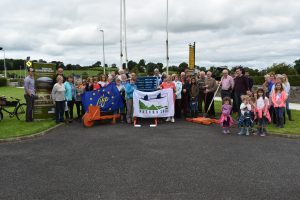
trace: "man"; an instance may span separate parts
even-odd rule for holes
[[[131,78],[135,83],[137,79],[137,75],[135,73],[131,73]]]
[[[240,67],[236,69],[236,76],[234,80],[234,98],[235,106],[234,104],[235,109],[233,110],[238,111],[240,117],[241,113],[240,110],[240,106],[242,102],[241,97],[243,95],[249,94],[250,93],[249,88],[249,82],[247,78],[244,75],[242,71],[243,69]]]
[[[214,94],[217,88],[217,84],[215,79],[213,78],[212,77],[212,72],[208,71],[207,73],[207,77],[205,81],[205,86],[206,90],[205,91],[206,95],[205,108],[205,112],[211,117],[215,117],[214,98],[213,100]],[[208,110],[209,106],[212,103],[210,110]]]
[[[250,76],[249,72],[245,72],[245,77],[248,78],[249,86],[249,90],[252,91],[253,86],[253,82],[254,82],[252,78]]]
[[[199,89],[198,102],[198,107],[199,113],[202,113],[202,107],[203,101],[205,105],[205,89],[206,91],[205,85],[206,75],[204,71],[200,71],[199,74],[198,78],[197,83]]]
[[[184,72],[181,72],[180,79],[180,80],[182,84],[182,99],[181,104],[184,116],[185,117],[187,117],[187,114],[189,110],[188,111],[189,107],[189,97],[190,89],[190,85],[188,81]]]
[[[63,77],[63,84],[67,79],[64,75],[64,70],[60,65],[57,70],[57,72],[53,79],[53,86],[56,82],[57,78],[58,75],[59,77],[59,75]]]
[[[232,89],[234,88],[234,79],[227,73],[229,73],[227,69],[224,69],[222,73],[223,76],[222,77],[220,82],[221,86],[221,98],[223,99],[225,97],[229,97],[231,98]]]
[[[26,101],[27,108],[26,106],[26,122],[32,122],[33,120],[33,108],[34,104],[35,88],[34,73],[34,69],[32,68],[28,68],[28,75],[24,80],[24,88],[25,92],[24,96]]]
[[[157,68],[155,68],[154,71],[154,76],[152,76],[157,78],[157,86],[159,89],[159,87],[162,82],[162,76]]]

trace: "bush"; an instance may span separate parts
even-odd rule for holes
[[[7,79],[5,78],[0,78],[0,87],[3,86],[7,86]]]
[[[300,76],[298,75],[291,75],[289,76],[288,77],[289,81],[291,86],[300,86]],[[254,76],[252,77],[253,79],[254,85],[262,85],[264,82],[264,77],[262,76]]]

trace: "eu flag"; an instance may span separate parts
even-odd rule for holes
[[[85,92],[82,96],[82,101],[84,108],[85,111],[87,111],[89,106],[91,105],[96,106],[96,105],[100,106],[100,110],[103,112],[111,112],[118,111],[119,109],[124,107],[120,93],[117,88],[115,84],[116,83],[110,83],[108,85],[97,90]]]

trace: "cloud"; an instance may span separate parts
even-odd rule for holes
[[[185,1],[169,1],[169,40],[170,64],[177,65],[183,61],[188,62],[188,44],[196,41],[196,64],[201,66],[210,65],[246,65],[256,67],[266,67],[275,62],[285,62],[290,63],[299,58],[300,44],[299,36],[300,32],[300,2],[293,0],[267,0],[263,1],[257,0],[213,0],[209,1],[199,0],[193,0]],[[8,57],[23,58],[29,55],[35,59],[59,60],[64,62],[85,65],[93,64],[98,60],[102,60],[102,36],[98,29],[102,28],[105,32],[105,40],[106,62],[120,64],[120,44],[120,0],[107,1],[103,0],[49,0],[39,1],[29,0],[25,1],[9,0],[1,0],[0,5],[2,9],[0,21],[0,45],[6,49]],[[148,62],[159,62],[166,63],[166,49],[165,45],[166,37],[166,1],[156,0],[149,1],[143,0],[136,1],[126,0],[127,10],[127,26],[128,58],[138,61],[143,58]]]

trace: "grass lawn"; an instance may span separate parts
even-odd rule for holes
[[[34,134],[40,132],[49,128],[55,126],[55,122],[52,120],[38,121],[31,123],[26,123],[25,120],[25,115],[22,120],[18,120],[16,117],[10,118],[6,112],[3,112],[4,116],[4,118],[0,123],[0,139],[13,138],[13,137],[24,136]],[[25,100],[23,95],[24,93],[24,89],[9,87],[0,87],[0,96],[5,95],[3,96],[10,97],[15,97],[21,99],[25,104]],[[13,110],[13,107],[9,109]]]
[[[300,111],[294,110],[292,110],[292,118],[296,121],[289,121],[287,115],[286,118],[286,123],[284,126],[284,128],[278,128],[273,124],[269,124],[267,127],[267,131],[269,132],[283,134],[300,135],[300,123],[297,123],[298,120],[299,122],[300,116]],[[216,111],[217,113],[221,113],[221,102],[219,101],[215,101],[215,105]],[[237,119],[236,115],[235,117],[234,115],[234,119]]]

